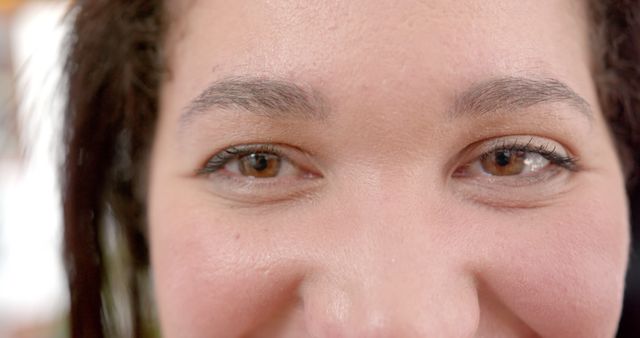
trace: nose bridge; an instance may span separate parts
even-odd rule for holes
[[[334,220],[344,226],[359,229],[351,234],[355,237],[346,248],[329,252],[324,266],[304,289],[304,297],[307,325],[317,337],[471,337],[477,327],[479,319],[479,304],[473,276],[464,269],[464,260],[450,248],[443,247],[444,243],[452,243],[442,237],[443,233],[432,229],[448,225],[438,223],[447,222],[446,217],[434,215],[428,206],[418,206],[418,199],[405,191],[396,190],[398,196],[377,196],[370,191],[367,199],[342,204],[342,208],[349,209],[349,216]],[[380,200],[393,198],[393,203],[381,204]]]

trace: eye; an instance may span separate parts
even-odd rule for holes
[[[489,141],[488,144],[480,145],[481,153],[475,160],[457,169],[454,175],[458,177],[471,177],[486,176],[498,178],[536,177],[540,175],[553,173],[558,169],[576,170],[576,159],[570,156],[562,146],[553,141],[535,137],[525,138],[526,142],[522,142],[522,138],[511,137]]]
[[[245,176],[264,178],[277,176],[280,170],[282,162],[282,158],[277,155],[266,153],[252,153],[247,155],[243,156],[236,160],[238,163],[239,173]]]
[[[480,166],[484,173],[495,176],[506,176],[519,175],[527,173],[534,173],[546,167],[550,164],[549,160],[539,153],[523,150],[518,150],[502,149],[483,155],[480,160]]]
[[[312,177],[313,175],[310,171],[303,169],[302,164],[294,163],[295,161],[290,159],[292,156],[298,158],[299,162],[303,162],[302,157],[297,151],[286,147],[267,144],[256,144],[254,145],[243,145],[230,147],[218,153],[211,157],[199,172],[201,174],[217,174],[249,179],[268,179],[281,178]]]

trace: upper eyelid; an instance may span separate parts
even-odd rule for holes
[[[555,154],[561,156],[566,156],[564,155],[559,155],[556,151],[557,147],[555,145],[550,149],[545,145],[540,145],[534,146],[536,145],[526,144],[514,143],[510,145],[497,146],[483,153],[481,156],[487,155],[493,152],[506,150],[511,151],[517,150],[518,151],[526,151],[543,155],[548,155]]]
[[[229,157],[238,157],[250,153],[255,152],[266,153],[270,153],[284,156],[282,149],[276,145],[272,144],[265,143],[263,144],[258,143],[254,144],[244,144],[231,146],[219,151],[211,156],[210,159],[226,153],[230,155]]]
[[[244,155],[254,152],[258,152],[271,153],[282,157],[287,158],[278,148],[271,144],[265,144],[252,144],[236,145],[225,148],[215,153],[207,159],[198,171],[200,173],[209,173],[219,169],[231,160],[239,158]]]
[[[459,155],[448,162],[446,172],[449,177],[454,176],[454,173],[461,168],[468,167],[480,159],[483,155],[488,155],[492,152],[511,147],[514,145],[522,147],[528,145],[530,149],[524,149],[533,152],[540,152],[538,147],[542,145],[554,145],[556,148],[551,147],[549,150],[553,149],[553,154],[557,155],[556,159],[562,158],[566,158],[568,162],[566,165],[562,165],[565,169],[576,172],[585,170],[580,157],[573,152],[564,144],[556,139],[544,136],[522,134],[520,135],[506,135],[488,138],[469,144]]]
[[[516,135],[510,136],[499,137],[475,143],[476,147],[472,147],[474,152],[487,152],[504,149],[525,148],[531,150],[545,151],[559,153],[568,156],[574,156],[574,154],[563,144],[555,140],[545,137],[535,136]]]
[[[580,158],[569,151],[566,147],[555,141],[549,140],[542,140],[547,143],[536,144],[532,142],[533,138],[525,144],[518,143],[517,141],[510,146],[512,150],[522,150],[537,153],[551,161],[555,164],[560,165],[572,171],[578,171],[582,169]],[[494,151],[501,150],[499,147],[492,150]],[[503,148],[510,149],[508,147]]]
[[[309,153],[305,152],[297,147],[279,143],[270,143],[266,142],[262,143],[257,142],[255,143],[247,143],[229,146],[209,156],[196,172],[198,175],[209,174],[223,168],[231,160],[239,158],[244,154],[249,154],[253,152],[258,152],[271,153],[280,156],[282,159],[291,163],[295,166],[301,169],[311,171],[317,173],[313,165],[307,165],[308,160],[302,160],[308,157]],[[214,158],[229,151],[236,152],[226,158],[222,158],[216,167],[212,167],[211,164]]]
[[[519,150],[538,154],[542,156],[552,164],[556,165],[573,172],[581,171],[583,168],[578,157],[574,156],[564,149],[561,153],[557,151],[557,145],[553,144],[553,148],[549,149],[545,143],[537,146],[533,145],[532,146],[530,141],[529,143],[523,144],[514,143],[514,145],[497,147],[492,150],[483,153],[481,157],[489,154],[492,152],[503,150]]]
[[[555,140],[547,137],[532,135],[506,135],[487,139],[475,142],[466,147],[462,156],[468,158],[464,162],[469,163],[476,160],[481,156],[502,149],[516,148],[529,150],[533,152],[548,153],[560,153],[561,156],[566,156],[576,160],[579,159],[568,150],[566,146]],[[210,170],[206,170],[214,158],[226,152],[231,152],[233,156],[228,156],[227,161],[240,156],[244,153],[259,152],[263,152],[272,153],[281,156],[299,166],[296,159],[301,158],[307,158],[313,154],[302,150],[297,147],[280,143],[258,142],[253,143],[248,143],[233,145],[223,148],[207,158],[196,172],[200,174],[213,172]],[[302,156],[289,156],[294,152],[300,152]],[[301,168],[310,169],[303,165]],[[559,148],[563,150],[558,152]]]

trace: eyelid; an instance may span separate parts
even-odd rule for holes
[[[524,209],[543,207],[548,205],[561,196],[575,187],[576,182],[574,173],[589,169],[583,167],[582,162],[571,149],[555,138],[518,134],[484,139],[467,146],[457,158],[449,177],[452,181],[452,186],[457,196],[478,205],[501,210]],[[482,155],[515,146],[534,148],[527,150],[534,152],[538,149],[546,149],[548,153],[553,150],[555,156],[571,159],[574,166],[570,168],[550,163],[538,171],[521,174],[500,176],[488,174],[480,171],[478,161]]]
[[[567,147],[556,141],[548,138],[536,136],[515,135],[495,138],[479,142],[476,143],[469,151],[475,154],[484,154],[500,150],[526,150],[538,152],[542,154],[556,154],[563,157],[569,157],[573,159],[578,159],[568,149]]]
[[[224,168],[230,160],[238,159],[243,156],[252,153],[265,153],[277,155],[285,159],[289,159],[278,147],[272,144],[244,144],[240,145],[236,145],[225,148],[211,156],[197,172],[200,175],[210,174]]]
[[[538,154],[549,160],[552,164],[560,166],[571,171],[578,171],[578,159],[569,152],[564,146],[557,142],[549,139],[545,139],[530,136],[527,142],[522,142],[517,138],[510,143],[509,143],[503,138],[498,146],[494,143],[493,149],[489,152],[494,152],[504,150],[518,150]]]
[[[534,149],[542,147],[541,150],[554,151],[560,153],[560,155],[564,155],[568,156],[569,152],[559,143],[550,139],[534,136],[514,136],[499,137],[480,142],[478,148],[475,148],[483,152],[488,152],[503,149],[509,149],[517,147],[526,147],[529,149]]]
[[[464,151],[463,156],[462,166],[457,166],[452,174],[453,177],[470,177],[458,172],[462,169],[467,168],[491,153],[502,150],[520,150],[539,154],[543,156],[553,164],[573,172],[578,171],[582,169],[578,158],[571,153],[567,148],[557,141],[548,138],[536,136],[515,135],[494,138],[477,142],[473,144]]]
[[[316,169],[310,158],[309,154],[295,147],[287,145],[274,143],[249,143],[230,146],[217,152],[208,159],[196,172],[197,175],[206,175],[214,173],[224,168],[230,161],[239,159],[243,156],[253,153],[266,153],[276,155],[289,162],[294,166],[304,172],[307,172],[313,176],[321,176]]]
[[[206,180],[204,186],[211,193],[234,206],[245,206],[249,207],[260,206],[303,200],[314,195],[324,183],[324,177],[318,169],[319,167],[310,154],[296,147],[284,144],[270,143],[249,143],[230,146],[218,151],[209,157],[200,167],[196,174]],[[282,161],[288,162],[287,166],[293,170],[279,176],[261,178],[246,176],[230,171],[226,167],[233,161],[238,161],[241,156],[256,152],[271,153],[282,157]]]

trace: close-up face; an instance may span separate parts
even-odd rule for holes
[[[364,0],[338,1],[175,1],[167,3],[169,23],[165,46],[169,71],[161,89],[159,118],[149,165],[148,218],[153,280],[161,327],[165,337],[613,337],[620,316],[629,238],[629,225],[623,173],[596,94],[590,18],[586,0],[412,0],[388,2]]]

